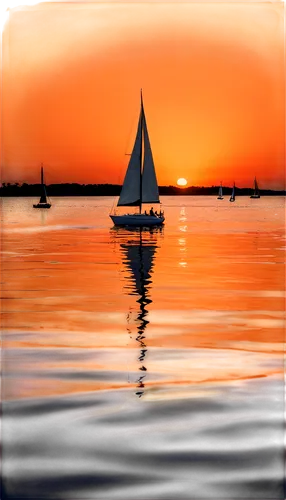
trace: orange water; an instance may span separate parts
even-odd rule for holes
[[[54,198],[52,208],[46,212],[32,209],[33,199],[2,199],[2,399],[8,400],[50,397],[119,390],[128,392],[128,402],[140,395],[140,402],[180,399],[222,394],[229,388],[237,388],[255,380],[284,379],[285,238],[284,229],[285,198],[265,197],[255,200],[242,196],[231,204],[227,199],[219,201],[214,197],[163,197],[166,219],[164,229],[138,232],[125,229],[114,230],[108,215],[114,199],[97,197],[83,198]]]

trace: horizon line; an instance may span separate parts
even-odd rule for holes
[[[122,187],[122,184],[106,182],[95,183],[65,182],[53,182],[55,183],[44,184],[47,186],[59,185],[57,186],[66,185],[93,186],[101,186]],[[215,188],[219,188],[222,184],[203,185],[199,185],[179,186],[175,184],[163,184],[158,186],[158,188],[174,188],[183,191],[193,188],[203,188],[208,189]],[[30,186],[37,185],[41,185],[40,181],[31,183],[27,182],[4,182],[0,182],[0,188],[15,187],[20,187],[24,185]],[[278,188],[259,187],[260,191],[266,190],[275,191],[286,191],[286,186],[282,186],[284,187]],[[253,189],[253,185],[244,187],[239,187],[236,183],[235,186],[238,189]],[[228,186],[226,185],[222,185],[222,188],[231,189],[233,188],[233,185]]]

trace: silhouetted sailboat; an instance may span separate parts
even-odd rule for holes
[[[221,200],[225,199],[223,197],[222,182],[219,188],[219,191],[217,199]]]
[[[41,195],[39,203],[32,206],[35,208],[40,208],[49,209],[51,206],[51,202],[50,204],[47,200],[47,196],[46,189],[44,182],[44,175],[43,166],[41,166]]]
[[[137,314],[137,333],[136,340],[139,344],[140,350],[138,360],[140,364],[139,370],[142,372],[137,381],[137,388],[136,395],[141,398],[144,393],[144,380],[146,376],[147,369],[146,364],[147,347],[145,333],[149,321],[147,319],[148,311],[146,306],[152,302],[150,295],[150,289],[152,273],[152,268],[154,264],[154,258],[157,247],[156,242],[148,241],[143,243],[142,234],[143,229],[140,227],[139,237],[137,241],[120,244],[121,250],[124,258],[123,261],[125,268],[128,272],[128,281],[131,282],[131,286],[128,286],[128,294],[138,296],[139,310]]]
[[[134,145],[126,173],[117,207],[139,207],[139,213],[130,213],[121,215],[113,214],[109,214],[115,225],[142,226],[155,226],[163,224],[165,219],[163,213],[156,214],[153,210],[153,207],[149,213],[146,212],[142,213],[142,205],[145,204],[151,205],[160,203],[158,186],[157,182],[155,169],[147,127],[145,114],[143,105],[142,90],[141,93],[141,107],[136,137]]]
[[[253,194],[249,197],[252,198],[260,198],[260,197],[259,191],[258,184],[255,176],[254,181]]]
[[[235,200],[235,183],[234,183],[230,199],[229,201],[232,202],[236,201]]]

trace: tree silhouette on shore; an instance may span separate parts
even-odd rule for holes
[[[122,186],[117,184],[90,184],[68,183],[62,183],[60,184],[51,184],[47,186],[48,196],[119,196]],[[41,186],[38,184],[32,184],[24,183],[20,184],[17,182],[13,184],[3,182],[0,188],[0,197],[35,197],[39,196]],[[183,188],[170,185],[168,186],[159,186],[160,195],[216,195],[220,186],[203,187],[205,186],[191,186]],[[282,190],[266,190],[260,189],[261,195],[285,195],[286,192]],[[237,195],[244,195],[248,196],[252,194],[252,187],[250,188],[237,188]],[[231,193],[232,187],[223,186],[223,190],[226,195]]]

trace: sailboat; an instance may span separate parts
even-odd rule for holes
[[[156,204],[160,204],[159,193],[152,153],[147,127],[143,103],[142,90],[141,91],[141,107],[136,137],[120,195],[117,205],[117,207],[138,207],[140,212],[128,213],[121,215],[114,213],[109,215],[115,225],[132,226],[155,226],[162,225],[165,219],[162,210],[158,214],[154,212],[152,207],[148,214],[146,210],[142,213],[142,205],[145,204],[151,205]]]
[[[46,189],[44,182],[44,177],[43,166],[41,166],[41,195],[39,203],[33,205],[33,208],[42,208],[47,209],[51,207],[51,202],[50,204],[47,200],[47,196]]]
[[[233,187],[230,199],[229,200],[230,202],[234,202],[235,200],[235,184],[234,182]]]
[[[221,200],[225,199],[223,197],[222,182],[219,188],[219,191],[217,199]]]
[[[254,180],[254,184],[253,193],[250,197],[251,198],[260,198],[259,190],[258,185],[256,178],[255,176]]]

